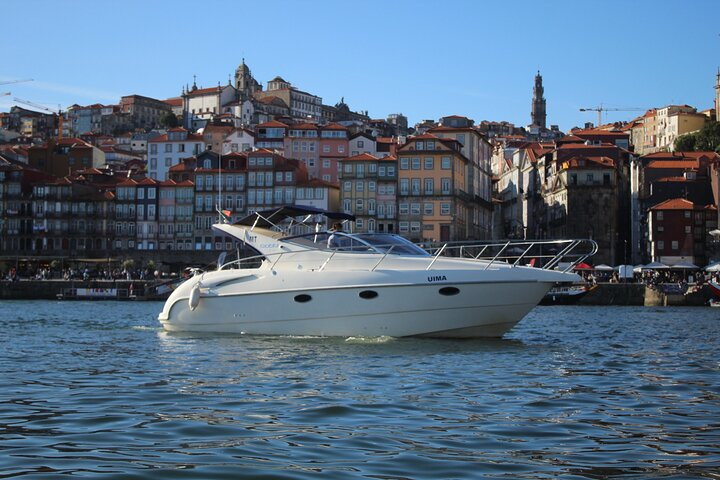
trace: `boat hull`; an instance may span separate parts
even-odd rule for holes
[[[365,285],[354,287],[325,287],[296,289],[259,293],[255,292],[201,295],[194,309],[189,308],[189,296],[175,296],[160,316],[160,320],[166,330],[267,335],[330,336],[415,336],[457,338],[500,337],[508,331],[532,309],[552,285],[551,282],[529,281],[492,282],[416,285]]]

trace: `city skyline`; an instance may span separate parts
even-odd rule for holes
[[[12,0],[4,4],[7,19],[33,18],[33,29],[22,30],[23,23],[16,19],[6,26],[13,41],[7,49],[0,82],[29,78],[35,81],[0,86],[0,109],[7,112],[17,97],[55,110],[75,104],[118,103],[121,96],[135,94],[161,99],[176,96],[196,78],[199,87],[225,84],[243,58],[263,87],[277,74],[299,89],[320,96],[325,104],[333,105],[343,98],[353,111],[367,110],[371,118],[384,118],[393,113],[404,113],[411,124],[448,115],[463,115],[476,120],[508,121],[518,126],[529,125],[534,74],[541,72],[547,103],[547,123],[565,131],[598,119],[597,111],[580,112],[580,108],[604,108],[602,123],[635,118],[645,109],[673,104],[688,104],[701,110],[713,108],[714,82],[720,60],[711,56],[720,46],[720,37],[712,24],[720,10],[716,2],[700,0],[684,5],[677,1],[586,2],[580,12],[576,3],[561,1],[547,5],[524,1],[513,3],[513,10],[482,2],[454,1],[443,6],[444,17],[432,2],[365,2],[353,7],[329,2],[276,2],[272,13],[250,4],[218,1],[199,6],[190,2],[124,2],[120,10],[86,1],[67,3],[23,2]],[[682,29],[671,29],[682,18]]]

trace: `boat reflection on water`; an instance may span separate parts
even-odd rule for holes
[[[352,220],[353,216],[303,207],[282,207],[271,211],[257,212],[233,224],[222,223],[212,226],[219,233],[231,236],[257,251],[258,255],[220,264],[218,269],[192,277],[173,291],[158,318],[167,331],[179,331],[288,335],[352,336],[421,336],[455,338],[501,337],[527,314],[554,284],[578,282],[579,276],[567,270],[554,270],[562,258],[574,264],[593,254],[597,248],[594,242],[577,240],[483,244],[442,245],[433,255],[398,235],[376,233],[358,234],[324,231],[325,218],[333,221]],[[334,233],[333,245],[327,240]]]

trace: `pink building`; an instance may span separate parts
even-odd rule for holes
[[[317,177],[323,180],[334,184],[338,184],[338,161],[348,157],[349,143],[349,137],[347,128],[335,123],[332,123],[325,126],[321,127],[320,132],[319,152],[320,160]]]

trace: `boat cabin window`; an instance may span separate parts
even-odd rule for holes
[[[338,246],[328,249],[346,252],[367,253],[386,253],[402,255],[429,256],[428,252],[402,237],[391,234],[351,234],[343,232],[336,232],[333,243]],[[328,239],[330,232],[316,232],[301,235],[286,237],[280,240],[286,242],[293,243],[316,249],[327,249]]]

